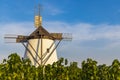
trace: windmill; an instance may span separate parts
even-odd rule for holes
[[[14,42],[19,43],[21,43],[25,48],[25,53],[24,58],[29,58],[31,61],[32,65],[36,66],[43,65],[52,64],[52,63],[57,61],[57,54],[56,49],[62,40],[70,40],[72,39],[72,35],[69,33],[51,33],[46,30],[42,25],[42,18],[40,14],[40,6],[38,6],[38,8],[36,12],[38,13],[36,14],[35,15],[35,21],[34,23],[36,28],[31,34],[27,36],[21,35],[14,36],[10,35],[7,35],[6,34],[5,39],[12,39],[17,40]]]

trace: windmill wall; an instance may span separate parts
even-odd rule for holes
[[[57,61],[57,53],[55,48],[55,44],[53,40],[47,39],[41,39],[43,40],[39,39],[30,39],[28,42],[27,49],[28,47],[28,50],[27,50],[26,49],[25,58],[29,58],[31,60],[32,64],[33,65],[38,66],[38,64],[39,63],[41,65],[43,65],[52,64],[52,63]],[[38,63],[33,59],[34,56],[35,59],[39,62]],[[29,53],[31,52],[33,56],[33,57],[32,58],[31,54]],[[42,46],[41,44],[42,41]],[[31,46],[32,44],[32,48]],[[27,51],[30,50],[30,52],[29,51]],[[42,51],[42,55],[41,53]],[[49,56],[50,54],[50,58]],[[40,59],[41,58],[43,59]],[[46,60],[48,61],[45,61]]]

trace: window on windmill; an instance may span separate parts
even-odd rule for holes
[[[49,47],[47,50],[47,53],[49,53]]]
[[[38,30],[37,33],[38,36],[40,34]]]

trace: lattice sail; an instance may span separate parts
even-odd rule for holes
[[[16,39],[18,35],[12,34],[5,34],[4,37],[4,42],[7,43],[16,43]]]
[[[63,33],[62,36],[63,40],[71,41],[72,39],[72,33]]]

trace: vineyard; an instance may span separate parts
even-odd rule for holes
[[[96,63],[98,62],[89,58],[81,63],[81,67],[78,67],[78,66],[77,62],[71,62],[69,65],[67,59],[60,58],[58,62],[54,63],[53,64],[53,65],[40,66],[38,67],[32,66],[30,60],[26,59],[19,58],[21,57],[15,53],[8,56],[8,59],[4,59],[2,63],[0,65],[0,80],[120,80],[120,62],[116,59],[114,60],[110,66],[105,65],[107,64],[99,65]]]

